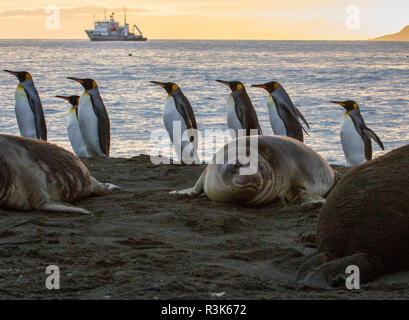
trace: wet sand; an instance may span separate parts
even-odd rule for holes
[[[86,199],[75,204],[94,212],[89,216],[40,212],[17,212],[0,210],[0,299],[235,299],[392,299],[409,298],[409,271],[381,277],[354,292],[341,289],[319,291],[294,289],[294,280],[298,267],[307,256],[315,252],[315,232],[318,210],[304,211],[297,205],[274,204],[258,208],[248,208],[212,202],[205,198],[191,199],[169,196],[168,191],[192,186],[205,166],[153,165],[147,155],[130,159],[92,159],[83,161],[99,181],[115,183],[123,188],[122,192],[99,198]],[[45,270],[48,265],[58,265],[61,273],[61,290],[48,291],[45,286],[46,275]],[[341,167],[335,167],[341,177],[348,169]]]

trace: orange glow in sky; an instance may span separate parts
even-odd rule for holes
[[[289,39],[300,40],[360,40],[400,31],[404,26],[409,24],[409,0],[293,0],[280,1],[272,0],[160,0],[140,1],[124,0],[120,1],[72,0],[21,0],[17,3],[9,0],[0,2],[0,38],[63,38],[86,39],[84,29],[92,29],[94,15],[99,19],[104,18],[104,7],[108,8],[108,14],[115,8],[117,19],[123,22],[123,6],[128,7],[128,22],[137,24],[148,38],[155,39],[248,39],[285,40]],[[60,29],[47,29],[46,21],[49,15],[46,10],[50,5],[59,7]],[[359,13],[359,27],[351,29],[345,26],[349,16],[347,8],[352,5]]]

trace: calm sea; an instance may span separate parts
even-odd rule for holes
[[[40,41],[28,40],[0,40],[0,69],[25,70],[32,74],[43,103],[49,130],[49,140],[71,150],[66,132],[67,104],[54,95],[82,94],[80,85],[65,78],[69,76],[94,78],[97,82],[111,118],[112,157],[131,157],[142,153],[149,154],[152,144],[150,137],[152,131],[163,128],[162,117],[166,93],[162,88],[149,84],[150,80],[177,82],[190,101],[196,114],[199,129],[226,129],[225,107],[229,89],[214,81],[217,79],[230,80],[237,79],[245,84],[255,107],[265,134],[272,134],[266,103],[266,93],[259,89],[250,89],[250,84],[275,80],[280,82],[290,95],[295,105],[303,112],[311,127],[310,135],[305,142],[321,154],[331,163],[341,164],[345,162],[339,136],[339,122],[343,112],[341,107],[331,104],[330,100],[341,100],[352,99],[358,102],[367,125],[376,132],[385,144],[387,151],[409,143],[409,101],[408,90],[409,68],[409,42],[396,43],[388,42],[250,41],[149,41],[145,43],[132,42],[104,42],[49,40]],[[14,112],[14,92],[17,85],[17,79],[4,72],[0,77],[0,133],[19,134]],[[383,152],[373,143],[376,157]],[[212,150],[205,150],[207,159],[212,156]]]

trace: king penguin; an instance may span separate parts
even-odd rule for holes
[[[372,146],[370,138],[371,138],[384,150],[383,144],[377,135],[370,129],[366,125],[361,115],[359,107],[357,103],[351,100],[345,101],[330,101],[333,103],[341,105],[346,111],[341,120],[341,141],[346,160],[348,166],[358,166],[372,159]]]
[[[44,140],[45,142],[47,139],[47,128],[42,105],[38,92],[35,86],[31,74],[25,71],[17,72],[7,70],[3,70],[17,77],[20,83],[17,87],[15,94],[15,110],[17,121],[21,136],[26,137]]]
[[[110,120],[106,108],[100,95],[96,81],[92,79],[81,79],[69,77],[67,78],[78,82],[83,86],[85,90],[80,99],[78,107],[78,117],[79,125],[88,154],[89,157],[109,157],[110,147]]]
[[[249,136],[251,134],[250,130],[258,130],[258,135],[262,135],[262,131],[259,123],[257,115],[250,98],[248,95],[243,83],[236,81],[232,81],[216,80],[216,81],[224,84],[230,88],[232,92],[229,96],[227,102],[227,107],[226,111],[227,115],[227,124],[229,129],[234,130],[236,137],[239,137],[239,130],[243,129],[246,130],[246,136]]]
[[[303,130],[305,131],[301,124],[299,119],[301,119],[306,125],[309,128],[308,124],[301,112],[294,106],[289,96],[283,87],[277,82],[274,81],[263,84],[252,85],[252,87],[262,88],[266,90],[269,94],[267,102],[271,126],[275,135],[288,136],[303,142],[304,141]]]
[[[163,120],[164,124],[179,160],[184,164],[200,163],[200,160],[197,154],[198,142],[197,124],[194,112],[189,101],[177,84],[169,82],[164,83],[155,81],[151,81],[152,84],[158,85],[165,89],[168,94],[166,101]],[[174,132],[175,125],[179,126],[180,123],[181,133]]]
[[[71,106],[68,111],[67,131],[72,148],[76,155],[79,157],[85,158],[89,156],[80,130],[78,118],[78,106],[80,98],[79,96],[74,95],[69,97],[63,96],[57,96],[55,97],[63,99],[69,102]]]

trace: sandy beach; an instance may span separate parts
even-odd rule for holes
[[[83,161],[97,179],[117,184],[123,188],[122,192],[99,198],[87,199],[75,204],[94,212],[89,216],[38,212],[17,212],[0,210],[0,299],[199,299],[392,299],[409,298],[409,272],[399,273],[382,277],[362,287],[360,291],[335,290],[325,291],[297,290],[293,285],[298,266],[311,254],[315,252],[315,231],[319,209],[304,211],[297,205],[287,206],[278,203],[258,208],[248,208],[212,202],[205,198],[191,199],[169,196],[168,191],[192,186],[205,166],[153,165],[147,155],[131,159],[92,159]],[[61,290],[48,291],[45,286],[47,265],[58,265],[61,273]],[[339,176],[345,175],[348,168],[335,166]]]

